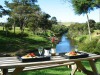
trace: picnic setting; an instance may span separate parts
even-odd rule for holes
[[[100,75],[100,0],[49,0],[0,0],[0,75]]]

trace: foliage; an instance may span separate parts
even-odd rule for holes
[[[93,41],[83,42],[78,44],[79,46],[79,50],[86,51],[84,52],[96,53],[100,54],[100,50],[99,52],[100,48],[100,42],[98,38],[96,39],[91,40]]]
[[[100,8],[100,0],[95,0],[95,5],[94,6],[98,8]]]
[[[0,17],[4,16],[5,15],[9,15],[10,13],[10,11],[6,9],[2,6],[0,4]]]
[[[26,26],[26,22],[30,17],[32,14],[36,14],[36,12],[38,12],[40,8],[39,7],[39,6],[34,3],[38,1],[36,0],[14,0],[10,3],[7,1],[5,1],[5,3],[7,7],[8,9],[9,7],[10,12],[10,16],[9,14],[10,18],[12,18],[14,22],[13,21],[14,24],[13,24],[15,28],[15,24],[16,24],[20,23],[19,24],[21,31],[22,35]],[[24,11],[23,12],[23,10],[24,10]],[[17,19],[17,20],[16,21],[16,19]],[[16,22],[17,22],[18,23],[16,23]]]
[[[13,28],[14,30],[14,34],[15,32],[15,28],[16,26],[20,27],[21,33],[22,35],[24,32],[24,30],[27,26],[29,29],[29,30],[33,32],[34,35],[38,29],[41,28],[44,33],[45,34],[48,29],[51,29],[52,25],[53,24],[57,23],[57,21],[56,17],[52,17],[50,21],[50,19],[49,19],[51,16],[48,14],[44,12],[42,12],[39,6],[39,5],[36,4],[37,0],[14,0],[10,3],[9,1],[5,1],[5,4],[7,8],[8,8],[10,12],[9,17],[9,19],[12,19],[8,22],[10,22],[11,26],[15,27]]]
[[[39,27],[43,29],[44,31],[45,33],[47,29],[51,29],[52,25],[51,21],[49,21],[49,19],[51,16],[50,15],[45,13],[41,13],[41,15],[39,19],[40,19],[39,23]]]
[[[79,42],[83,43],[82,42],[86,39],[86,36],[81,36],[79,40]]]
[[[36,15],[31,15],[31,16],[27,22],[26,20],[27,24],[27,26],[35,35],[36,30],[38,27],[38,16]],[[33,19],[33,17],[34,17],[34,18]]]
[[[97,22],[95,25],[95,29],[96,29],[100,30],[100,22]]]
[[[68,29],[68,27],[63,25],[53,25],[51,29],[56,35],[61,35],[65,33],[67,33]]]
[[[57,24],[57,20],[56,17],[52,17],[51,20],[52,24]]]
[[[81,23],[83,24],[79,23],[74,23],[76,24],[72,24],[69,26],[68,33],[69,34],[67,34],[69,38],[73,38],[72,39],[78,36],[86,35],[88,32],[87,31],[87,27],[86,23]]]
[[[95,26],[96,22],[94,20],[90,19],[89,21],[91,33],[92,32],[95,30]]]
[[[95,47],[94,53],[99,54],[100,54],[100,41],[98,43],[97,41],[96,49]]]
[[[72,5],[74,9],[75,13],[81,15],[82,14],[86,14],[87,16],[88,30],[90,39],[91,41],[91,33],[89,20],[88,13],[92,10],[94,9],[95,0],[70,0],[72,1]]]
[[[93,0],[72,0],[72,4],[74,8],[76,14],[85,14],[91,11],[92,9],[93,11]]]
[[[89,21],[90,25],[91,26],[89,27],[94,29],[95,28],[95,24],[96,22],[94,20],[90,19]]]

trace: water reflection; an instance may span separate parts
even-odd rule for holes
[[[66,36],[67,35],[63,35],[60,41],[56,46],[56,51],[57,53],[61,53],[70,52],[72,48],[70,41]]]

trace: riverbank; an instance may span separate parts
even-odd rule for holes
[[[75,43],[73,44],[78,46],[78,50],[89,52],[93,53],[100,54],[100,50],[99,52],[100,48],[100,33],[99,35],[100,30],[93,30],[95,31],[91,34],[92,40],[90,42],[89,35],[84,35],[78,36],[74,38],[73,37],[74,42]]]

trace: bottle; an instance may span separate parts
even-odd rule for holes
[[[51,56],[55,56],[56,54],[56,49],[55,48],[51,48]]]

